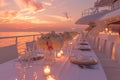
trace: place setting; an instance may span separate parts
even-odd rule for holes
[[[98,63],[97,57],[96,59],[95,57],[81,54],[77,55],[79,54],[72,56],[69,57],[69,61],[73,64],[77,65],[82,69],[96,69],[95,65],[99,64]]]
[[[89,45],[86,39],[82,40],[80,40],[79,44],[82,45]]]
[[[91,51],[91,47],[87,45],[81,45],[76,48],[77,50],[86,51]]]
[[[80,43],[80,45],[88,45],[88,43],[82,43],[84,42]]]

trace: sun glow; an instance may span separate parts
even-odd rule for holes
[[[52,2],[55,0],[49,0],[45,2],[46,1],[41,2],[37,0],[33,1],[35,0],[13,0],[13,2],[15,5],[13,5],[18,7],[15,9],[9,8],[11,9],[6,10],[8,9],[2,10],[0,12],[0,17],[1,21],[0,19],[0,24],[4,24],[3,23],[7,24],[16,23],[16,24],[27,23],[42,24],[55,24],[56,22],[54,21],[58,21],[57,23],[58,25],[59,20],[60,21],[66,21],[65,17],[58,15],[47,15],[47,14],[45,15],[46,14],[41,15],[40,13],[44,12],[45,10],[46,12],[46,7],[44,6],[50,7],[48,6],[52,6]],[[6,7],[11,6],[9,5],[13,3],[12,2],[10,2],[12,3],[8,2],[5,0],[0,0],[1,7]],[[49,20],[44,18],[40,18],[44,15],[44,16],[50,18]]]
[[[68,29],[73,26],[77,26],[74,24],[76,19],[72,16],[77,16],[74,14],[79,14],[78,11],[78,5],[77,7],[76,3],[72,3],[75,1],[61,0],[29,0],[0,0],[0,30],[5,30],[5,27],[8,30],[16,29],[16,26],[18,30],[30,28],[32,27],[33,29],[33,26],[35,30],[39,30],[38,29],[38,27],[42,28],[40,30],[45,27],[47,27],[44,29],[47,29],[49,27],[57,29],[64,29],[64,30],[68,28]],[[76,10],[74,9],[77,9],[77,12],[75,12]],[[75,0],[78,1],[80,0]],[[74,7],[76,6],[77,8]]]

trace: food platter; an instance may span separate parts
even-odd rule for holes
[[[82,57],[82,58],[74,56],[70,56],[72,57],[69,57],[70,62],[75,63],[73,64],[86,65],[94,65],[98,63],[98,60],[96,58],[92,57],[87,57],[89,56],[85,57]]]

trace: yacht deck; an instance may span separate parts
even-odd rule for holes
[[[106,56],[105,57],[104,53],[102,53],[95,51],[97,56],[98,56],[102,64],[103,68],[108,80],[120,80],[120,74],[119,76],[120,72],[120,64],[119,64],[116,62],[110,59]]]

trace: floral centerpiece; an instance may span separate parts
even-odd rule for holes
[[[76,32],[66,32],[58,34],[55,33],[55,31],[53,31],[47,34],[42,34],[40,38],[38,38],[37,43],[39,48],[44,50],[48,50],[49,52],[54,50],[57,49],[61,49],[63,47],[64,43],[73,39],[77,34]]]
[[[41,36],[42,37],[38,38],[37,43],[38,41],[38,47],[44,50],[50,50],[58,48],[60,48],[58,49],[62,48],[62,47],[64,43],[62,36],[61,36],[57,34],[53,31],[52,32]]]
[[[49,53],[47,55],[46,53],[47,59],[53,59],[55,58],[55,54],[54,50],[57,49],[61,49],[64,43],[62,36],[61,36],[57,34],[53,31],[50,33],[41,35],[41,37],[37,39],[38,48],[45,50]],[[50,61],[51,60],[49,60],[49,61]]]

